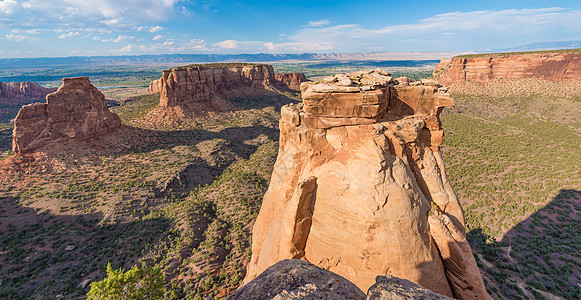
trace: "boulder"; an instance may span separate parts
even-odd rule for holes
[[[356,286],[344,278],[338,275],[304,261],[300,260],[289,260],[283,260],[266,269],[263,273],[247,284],[237,290],[226,299],[230,300],[267,299],[289,300],[294,299],[343,299],[347,300],[366,299],[366,295]]]
[[[384,276],[376,276],[376,283],[370,287],[367,293],[367,300],[452,300],[452,298],[432,292],[432,291],[421,287],[407,280],[388,275]]]
[[[64,78],[63,83],[57,91],[46,96],[46,103],[39,103],[22,106],[14,122],[13,139],[12,147],[15,153],[29,152],[36,149],[53,140],[75,139],[79,140],[86,139],[111,132],[121,126],[121,120],[117,115],[109,111],[106,104],[104,95],[91,84],[88,77],[79,77],[75,78]]]

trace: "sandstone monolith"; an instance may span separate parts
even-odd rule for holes
[[[465,237],[464,218],[461,206],[448,180],[439,148],[443,137],[443,131],[438,117],[443,107],[453,104],[446,88],[429,81],[415,83],[411,86],[396,86],[389,73],[378,70],[334,75],[316,83],[302,83],[303,104],[284,106],[281,111],[279,152],[270,183],[253,230],[252,257],[247,269],[246,284],[270,266],[283,259],[302,259],[345,277],[363,290],[367,290],[375,281],[376,276],[389,275],[409,280],[437,293],[462,299],[489,299],[482,279]]]
[[[64,78],[63,83],[57,91],[46,96],[46,103],[37,103],[23,106],[19,112],[14,122],[13,139],[12,147],[15,153],[28,152],[43,146],[49,141],[54,140],[75,139],[79,140],[86,139],[111,132],[121,126],[121,120],[117,115],[109,111],[105,102],[105,96],[91,84],[88,77],[78,77],[76,78]]]

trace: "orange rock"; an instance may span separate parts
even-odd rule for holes
[[[111,132],[121,126],[121,119],[115,114],[110,112],[106,105],[104,95],[91,84],[88,77],[79,77],[75,78],[64,78],[63,83],[57,91],[46,96],[46,103],[39,103],[23,106],[15,119],[13,134],[13,151],[19,153],[31,151],[42,146],[49,140],[72,139],[85,139]]]
[[[547,80],[556,81],[581,78],[581,53],[547,53],[537,53],[496,55],[472,57],[454,57],[451,59],[443,59],[436,67],[432,76],[445,84],[461,81],[468,81],[485,82],[494,79],[519,78],[539,78]]]
[[[294,91],[300,91],[300,86],[302,82],[306,82],[309,81],[303,73],[282,73],[280,74],[275,74],[275,78],[279,85],[284,88],[287,88]]]
[[[377,275],[390,275],[406,279],[441,294],[461,298],[489,298],[465,238],[463,211],[446,176],[439,148],[442,138],[438,117],[441,107],[453,104],[444,89],[431,85],[420,85],[409,87],[392,87],[385,74],[361,71],[369,85],[363,88],[353,74],[341,74],[323,80],[321,88],[313,88],[317,83],[302,85],[304,104],[284,106],[281,111],[279,152],[270,183],[253,230],[252,257],[247,269],[246,284],[270,266],[283,259],[302,259],[345,277],[363,290],[367,290],[375,281]],[[383,95],[387,108],[375,110],[372,115],[356,108],[364,105],[362,100],[367,93],[374,95]],[[447,220],[448,235],[429,218],[436,214],[440,216],[438,220]],[[343,92],[344,88],[357,86],[362,90],[355,92]],[[373,97],[370,105],[379,105],[381,97]],[[443,245],[456,245],[453,252]],[[307,102],[319,99],[318,106]],[[345,77],[355,82],[349,85]],[[333,108],[334,103],[340,103],[339,108]],[[313,98],[312,93],[324,94]]]

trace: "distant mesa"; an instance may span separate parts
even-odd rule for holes
[[[43,146],[50,141],[72,139],[82,140],[111,132],[121,126],[121,120],[117,115],[109,111],[106,104],[104,95],[91,84],[88,77],[79,77],[75,78],[64,78],[62,84],[57,91],[46,96],[46,103],[38,103],[26,105],[21,108],[14,122],[13,139],[12,148],[15,153],[22,153],[31,151]]]
[[[279,87],[283,88],[287,88],[291,90],[299,92],[301,83],[309,81],[303,73],[281,73],[279,74],[275,74],[275,80]]]
[[[442,107],[454,105],[447,88],[430,79],[399,86],[388,73],[379,69],[330,76],[318,82],[308,82],[301,85],[303,103],[286,105],[281,110],[279,151],[269,186],[253,229],[251,258],[244,283],[248,283],[269,267],[284,259],[302,259],[344,277],[364,291],[375,283],[376,276],[390,275],[411,281],[436,293],[461,299],[490,299],[466,238],[463,211],[447,177],[439,148],[443,135],[439,117]]]
[[[30,103],[30,101],[43,99],[50,93],[56,91],[56,88],[47,88],[43,87],[37,83],[33,82],[12,82],[6,83],[0,82],[0,104],[7,105],[21,105],[25,104]]]
[[[303,73],[275,74],[272,66],[263,64],[227,63],[214,64],[194,65],[174,68],[164,71],[162,77],[151,82],[148,89],[149,93],[160,93],[160,107],[169,108],[178,106],[185,109],[195,110],[201,107],[219,110],[223,105],[222,101],[229,98],[247,95],[253,96],[265,91],[276,89],[288,89],[298,91],[301,83],[307,80]]]
[[[560,81],[581,78],[581,49],[573,50],[541,51],[517,53],[500,53],[469,55],[457,56],[450,59],[442,59],[433,72],[433,77],[443,83],[446,84],[465,81],[486,82],[494,79],[510,79],[533,78],[555,81]]]

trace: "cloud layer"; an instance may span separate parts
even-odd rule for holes
[[[522,9],[459,11],[443,13],[404,24],[382,26],[353,23],[336,23],[334,16],[304,22],[284,33],[272,32],[276,38],[236,39],[226,33],[229,38],[220,38],[224,32],[217,31],[214,35],[212,24],[220,23],[218,10],[212,10],[203,5],[195,6],[188,0],[0,0],[0,42],[5,55],[30,52],[32,56],[81,54],[92,55],[163,53],[261,53],[332,52],[432,51],[458,51],[502,48],[540,41],[578,39],[581,34],[581,10],[557,7],[534,9]],[[196,18],[194,8],[205,9],[212,18],[192,25]],[[191,33],[184,33],[183,28],[191,28]],[[36,52],[43,48],[47,52]],[[175,33],[176,27],[182,31]]]

